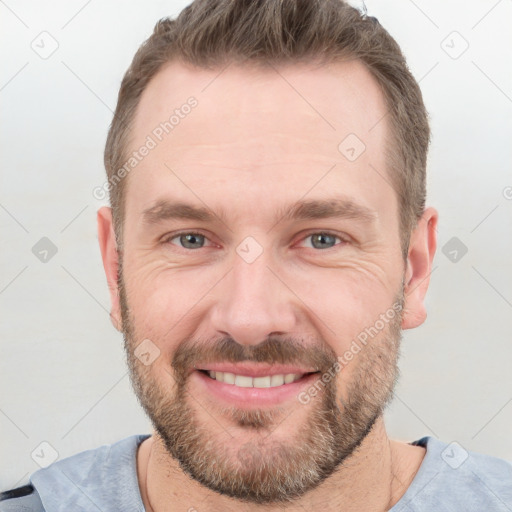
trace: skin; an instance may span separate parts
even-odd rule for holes
[[[124,228],[123,277],[137,343],[146,338],[156,343],[162,355],[147,369],[149,379],[163,389],[173,389],[171,359],[186,337],[202,339],[228,335],[242,346],[255,346],[274,332],[298,337],[313,345],[318,338],[341,356],[355,337],[390,308],[403,284],[404,308],[400,323],[402,330],[418,327],[426,318],[424,302],[436,247],[437,211],[428,207],[412,233],[406,263],[400,252],[398,197],[390,185],[384,154],[388,132],[385,101],[376,82],[359,62],[349,61],[322,66],[298,65],[267,69],[231,66],[224,71],[196,69],[178,62],[169,63],[154,77],[143,94],[135,118],[131,148],[138,148],[152,130],[189,97],[196,96],[199,105],[130,172],[127,184]],[[286,510],[389,510],[403,495],[421,464],[425,449],[389,439],[381,414],[359,447],[327,480],[286,506]],[[147,510],[247,510],[282,510],[284,505],[243,503],[208,489],[184,473],[156,432],[138,448],[137,467],[141,495]],[[371,223],[349,218],[276,222],[276,212],[299,199],[331,199],[341,195],[375,212]],[[260,435],[237,425],[190,381],[189,390],[199,401],[190,403],[198,424],[210,427],[212,439],[222,439],[224,429],[232,433],[228,443],[234,454],[244,443]],[[117,278],[120,260],[109,207],[98,210],[98,237],[112,301],[111,319],[116,329],[124,331]],[[225,213],[225,221],[209,223],[185,220],[171,220],[152,226],[143,223],[142,212],[161,198],[177,199]],[[287,402],[278,426],[267,439],[282,443],[295,438],[316,405]],[[339,397],[345,399],[366,356],[362,351],[337,376],[334,385]],[[367,149],[352,163],[338,151],[339,143],[352,132],[363,141]],[[248,235],[257,240],[264,252],[248,265],[235,250]],[[207,237],[204,248],[187,250],[173,234],[182,230],[200,232]],[[314,248],[310,236],[322,230],[337,235],[336,246],[327,250]],[[374,345],[384,344],[387,328],[374,339]]]

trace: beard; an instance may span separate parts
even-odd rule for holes
[[[143,365],[134,354],[135,347],[144,338],[137,335],[136,320],[130,311],[121,268],[118,282],[125,349],[131,382],[138,400],[151,421],[168,454],[176,460],[184,472],[205,487],[222,495],[253,504],[286,504],[292,502],[318,486],[336,471],[357,449],[369,433],[391,399],[398,376],[397,362],[401,337],[401,307],[384,329],[354,355],[353,370],[342,397],[337,389],[337,379],[345,379],[343,370],[325,383],[321,378],[339,364],[336,352],[322,340],[305,343],[297,339],[275,337],[253,346],[240,345],[230,337],[203,342],[189,338],[181,342],[165,370],[174,380],[175,386],[163,385],[149,366]],[[196,363],[249,361],[273,364],[296,364],[319,369],[317,392],[307,405],[298,400],[293,410],[275,406],[269,409],[222,407],[216,404],[208,419],[200,420],[197,413],[206,410],[200,402],[203,397],[194,397],[188,388],[190,372]],[[236,435],[242,429],[241,437],[214,433],[218,412],[237,426]],[[291,419],[295,431],[284,439],[278,439],[274,432],[286,419]],[[309,407],[306,420],[294,421],[293,414],[301,407]],[[394,303],[404,305],[403,286]],[[165,346],[165,336],[160,340],[152,340],[159,346]]]

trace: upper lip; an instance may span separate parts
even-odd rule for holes
[[[273,365],[257,363],[221,363],[196,364],[196,369],[199,370],[212,371],[227,372],[239,375],[254,377],[269,376],[283,374],[303,374],[315,372],[318,370],[311,368],[306,368],[293,365],[283,365],[279,364]]]

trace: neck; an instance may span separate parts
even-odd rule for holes
[[[403,495],[413,479],[421,463],[425,452],[423,448],[409,445],[401,442],[391,441],[388,437],[381,417],[359,447],[342,465],[337,471],[316,488],[285,508],[290,512],[321,509],[326,512],[335,511],[349,512],[362,510],[385,511],[394,506]],[[172,509],[199,510],[207,505],[207,509],[213,512],[239,512],[243,503],[243,510],[249,512],[271,512],[283,510],[283,504],[268,505],[262,506],[238,501],[232,498],[221,495],[202,486],[183,472],[177,461],[170,456],[158,435],[155,433],[140,445],[137,457],[137,469],[141,494],[146,510],[153,512]]]

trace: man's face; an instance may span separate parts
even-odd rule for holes
[[[403,300],[404,265],[400,248],[398,204],[385,163],[387,127],[385,101],[375,81],[359,62],[343,62],[324,67],[292,66],[266,70],[231,66],[221,72],[193,69],[174,63],[162,70],[146,88],[137,111],[130,150],[139,148],[162,122],[193,95],[198,102],[128,175],[120,294],[122,323],[133,386],[167,450],[195,480],[218,492],[257,503],[285,501],[304,494],[330,476],[365,438],[390,396],[395,379]],[[326,216],[323,206],[297,208],[294,215],[284,215],[295,202],[339,202],[338,216]],[[177,202],[210,211],[212,219],[175,216]],[[233,383],[211,379],[208,369],[260,378],[255,381],[240,378]],[[148,366],[136,356],[135,349],[143,340],[151,355],[160,355]],[[277,374],[295,374],[293,382],[281,383]],[[365,343],[355,341],[364,331],[371,332]]]

